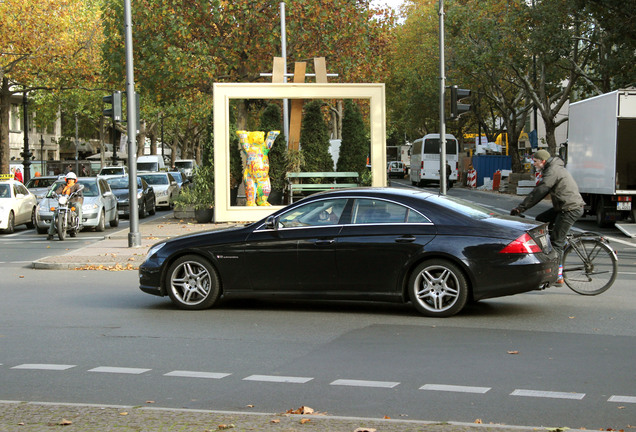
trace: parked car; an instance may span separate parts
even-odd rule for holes
[[[183,236],[160,242],[151,247],[139,270],[141,291],[160,296],[169,296],[177,307],[185,309],[203,309],[216,305],[220,298],[259,297],[406,302],[411,302],[422,315],[437,317],[446,317],[459,313],[469,302],[543,289],[557,279],[557,257],[551,247],[546,224],[504,215],[459,199],[410,189],[386,188],[358,188],[317,193],[277,211],[264,219],[242,227]]]
[[[108,178],[106,179],[117,199],[117,205],[119,216],[130,217],[129,188],[129,176]],[[137,193],[138,213],[140,218],[144,218],[149,214],[154,215],[156,211],[156,207],[155,194],[153,188],[147,184],[147,182],[138,176],[137,179]]]
[[[82,221],[83,228],[92,228],[100,232],[105,230],[105,224],[108,222],[111,227],[117,227],[119,224],[119,216],[117,210],[117,200],[105,179],[93,177],[80,177],[77,182],[84,186],[83,192]],[[65,183],[63,178],[53,184],[44,199],[41,200],[36,209],[36,226],[38,233],[43,234],[47,232],[53,217],[54,210],[50,210],[57,207],[57,200],[54,193],[59,186]]]
[[[35,215],[35,211],[37,204],[37,197],[27,189],[21,182],[14,180],[0,180],[0,231],[7,233],[13,233],[15,226],[24,224],[31,229],[34,227]]]
[[[406,168],[402,161],[391,161],[387,163],[387,173],[389,177],[404,178],[404,177],[406,173]]]
[[[179,187],[173,176],[167,172],[140,173],[139,176],[147,182],[154,189],[156,200],[156,207],[162,207],[173,208],[175,200],[179,192]]]
[[[124,166],[108,166],[103,168],[98,172],[98,177],[108,178],[121,176],[128,175],[128,169]]]
[[[36,196],[38,202],[45,197],[51,185],[61,177],[58,176],[42,176],[38,177],[33,177],[26,183],[26,187]]]
[[[181,171],[168,171],[173,177],[177,183],[180,189],[186,186],[191,182],[185,178]]]

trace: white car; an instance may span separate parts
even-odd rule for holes
[[[157,207],[162,207],[173,208],[175,200],[180,190],[178,184],[170,173],[166,172],[145,172],[138,175],[140,177],[144,180],[154,189]]]
[[[37,199],[21,182],[14,180],[0,180],[0,231],[7,233],[12,233],[16,225],[26,224],[27,228],[33,229],[35,225],[35,211],[37,204]]]
[[[108,166],[102,168],[99,172],[97,176],[104,178],[111,178],[123,176],[128,176],[128,169],[124,166]]]

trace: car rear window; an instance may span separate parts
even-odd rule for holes
[[[494,217],[500,214],[494,210],[454,197],[447,196],[433,195],[427,199],[439,205],[456,211],[466,216],[476,219],[484,219]]]

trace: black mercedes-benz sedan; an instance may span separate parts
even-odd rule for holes
[[[263,220],[241,227],[186,235],[157,243],[150,250],[139,270],[141,291],[160,296],[169,296],[176,306],[185,309],[204,309],[217,304],[221,298],[254,297],[410,302],[423,315],[437,317],[451,316],[461,311],[468,302],[543,289],[556,279],[557,257],[551,246],[546,224],[500,214],[460,199],[410,189],[388,188],[359,188],[338,190],[315,194],[275,212]]]

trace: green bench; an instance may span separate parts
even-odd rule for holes
[[[304,192],[309,192],[313,193],[321,191],[336,189],[355,187],[359,186],[358,179],[360,175],[356,172],[289,172],[286,174],[287,190],[290,204],[293,202],[294,196]],[[303,179],[329,179],[332,183],[303,183]],[[336,183],[337,179],[355,179],[355,183]]]

